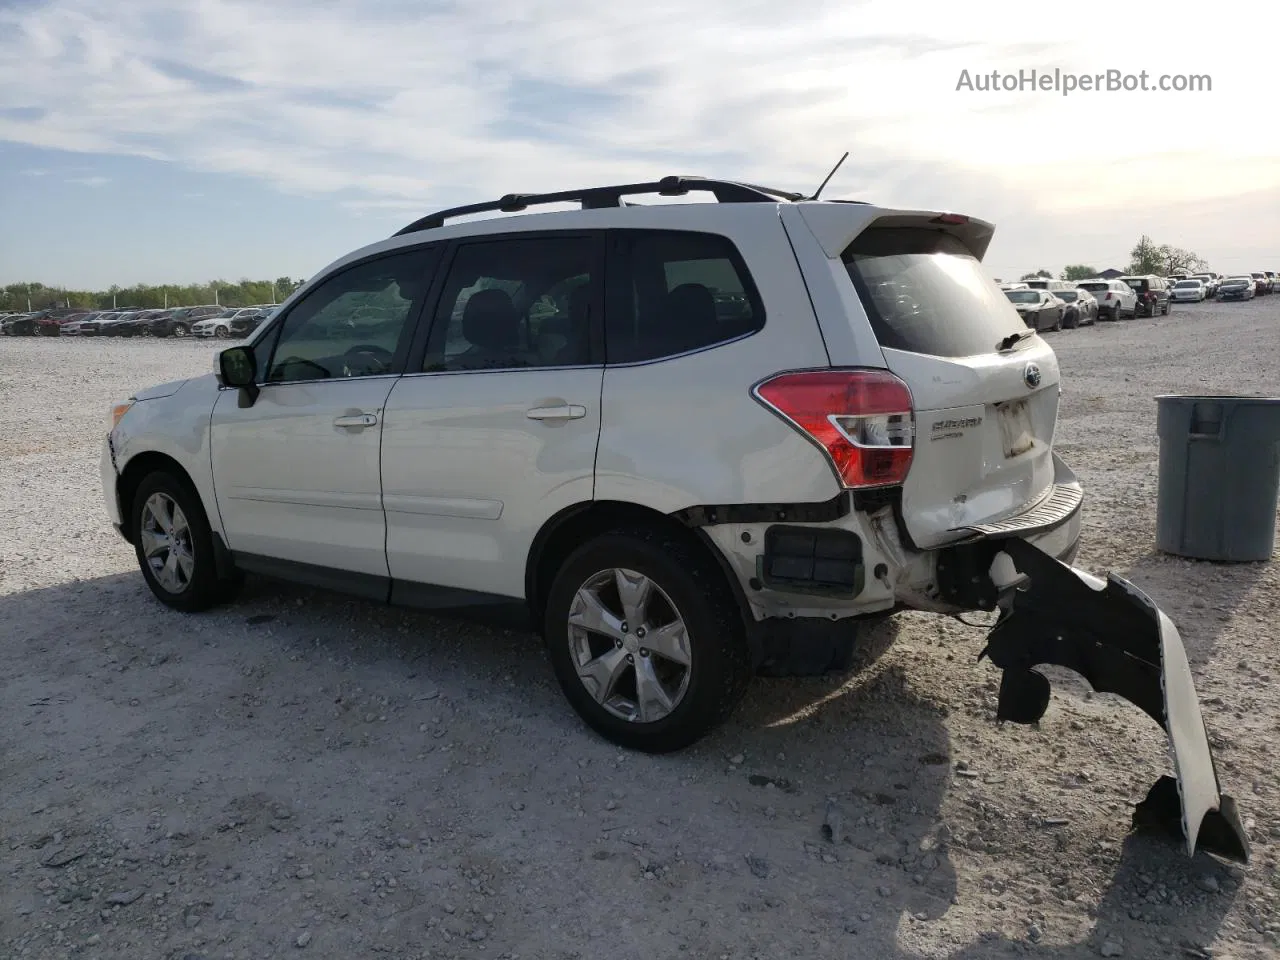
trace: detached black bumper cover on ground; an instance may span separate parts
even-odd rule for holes
[[[1138,706],[1165,729],[1169,737],[1175,777],[1162,776],[1134,811],[1134,826],[1161,828],[1183,838],[1190,856],[1198,849],[1247,864],[1249,847],[1234,801],[1221,793],[1206,730],[1183,644],[1174,624],[1143,592],[1114,574],[1105,581],[1066,565],[1021,540],[1009,539],[1000,546],[1028,582],[1016,593],[1011,608],[990,632],[983,654],[1004,671],[997,710],[998,719],[1028,724],[1038,721],[1049,703],[1049,681],[1033,667],[1050,664],[1069,668],[1082,676],[1097,691],[1117,694]]]

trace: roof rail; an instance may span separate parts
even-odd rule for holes
[[[498,200],[450,208],[423,217],[396,232],[396,236],[442,227],[446,220],[472,214],[497,211],[511,213],[522,211],[531,206],[564,202],[579,202],[583,209],[600,209],[624,206],[623,196],[656,193],[665,196],[682,196],[694,190],[711,192],[720,203],[796,201],[806,199],[801,194],[744,183],[693,176],[668,176],[658,181],[589,188],[541,194],[509,194]]]

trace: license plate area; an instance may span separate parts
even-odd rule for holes
[[[1022,455],[1034,447],[1034,435],[1028,401],[1024,399],[996,405],[997,417],[1001,433],[1004,454],[1006,458],[1013,458]]]

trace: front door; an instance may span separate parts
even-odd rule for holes
[[[600,324],[602,246],[597,235],[555,234],[466,241],[458,246],[440,291],[423,360],[397,382],[387,402],[382,447],[382,476],[387,525],[387,558],[397,598],[420,603],[440,602],[441,592],[415,590],[421,584],[513,598],[524,597],[525,563],[534,538],[547,520],[566,507],[592,501],[603,370]]]
[[[431,248],[414,248],[342,268],[291,307],[255,347],[261,385],[257,401],[247,407],[236,390],[222,390],[215,405],[211,431],[211,456],[216,497],[229,547],[247,569],[263,569],[265,560],[349,573],[342,585],[361,593],[386,596],[385,523],[381,500],[379,449],[387,398],[403,365],[416,313],[426,293],[436,252]]]

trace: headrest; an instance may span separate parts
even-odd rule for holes
[[[515,350],[519,342],[519,316],[509,295],[504,291],[497,289],[487,289],[474,294],[465,305],[462,321],[463,334],[467,341],[474,346],[497,352]]]

